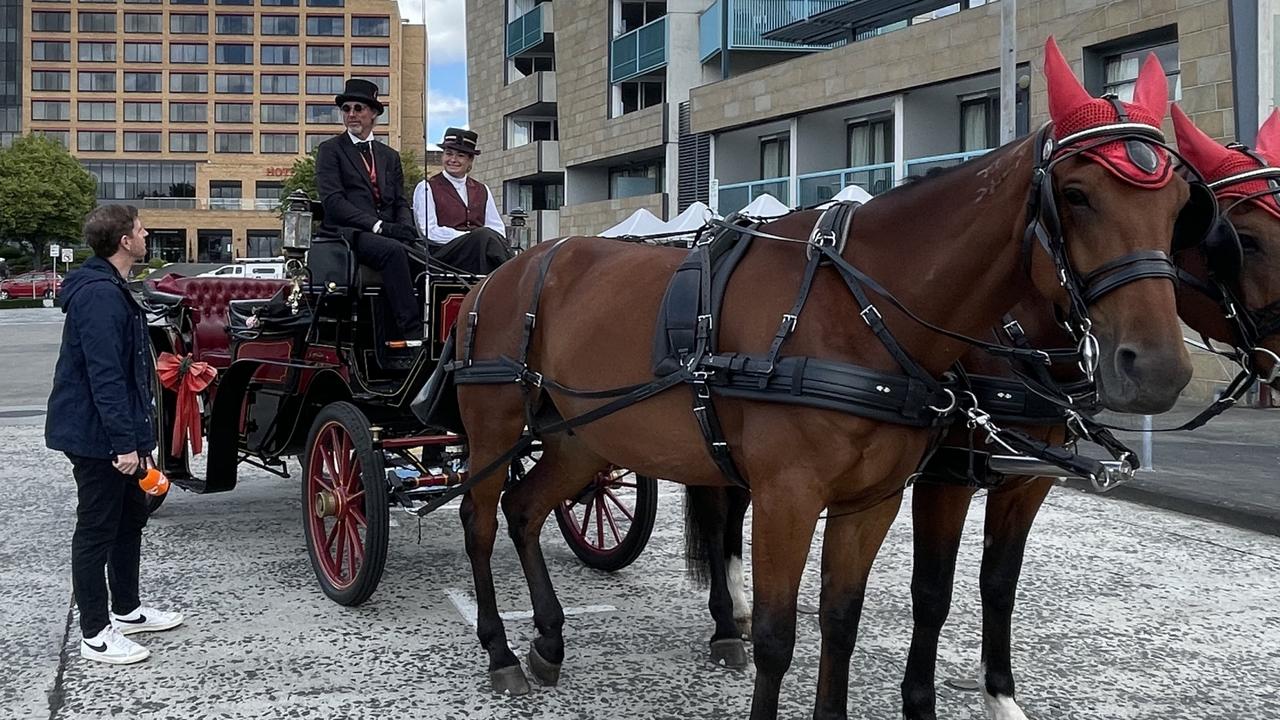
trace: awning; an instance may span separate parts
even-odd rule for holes
[[[904,20],[954,4],[955,0],[849,0],[847,3],[813,15],[805,19],[785,25],[762,34],[762,38],[803,45],[823,45],[849,38],[857,31],[872,29]]]

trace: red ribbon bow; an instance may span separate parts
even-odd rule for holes
[[[177,392],[176,411],[170,449],[171,457],[180,457],[185,449],[187,437],[190,438],[193,454],[202,453],[202,432],[200,411],[196,399],[197,395],[205,390],[217,377],[217,370],[204,362],[193,361],[190,355],[180,357],[168,352],[163,352],[158,357],[156,369],[163,388]]]

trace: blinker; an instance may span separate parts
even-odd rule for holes
[[[1155,174],[1160,164],[1160,159],[1152,147],[1141,141],[1131,140],[1125,143],[1127,155],[1130,161],[1134,166],[1148,174]]]

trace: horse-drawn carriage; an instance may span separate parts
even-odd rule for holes
[[[444,381],[435,371],[466,291],[481,278],[457,272],[422,256],[414,285],[424,305],[424,340],[394,354],[383,338],[382,292],[379,274],[358,264],[343,237],[311,237],[312,204],[305,194],[290,196],[284,215],[283,241],[289,280],[270,280],[167,276],[143,283],[138,293],[152,315],[151,334],[157,365],[158,462],[174,484],[199,494],[233,490],[241,463],[289,478],[287,458],[294,457],[300,473],[305,535],[312,564],[324,592],[339,604],[354,605],[365,601],[377,588],[386,559],[391,511],[398,510],[419,518],[459,495],[468,471],[468,447],[456,424],[427,425],[414,416],[409,405],[428,385]],[[598,475],[580,494],[557,509],[560,528],[573,551],[586,565],[611,572],[630,564],[646,544],[656,513],[656,480],[613,468]],[[207,440],[207,464],[203,477],[191,472],[190,454],[201,450]],[[509,481],[519,481],[524,463],[513,463]],[[153,499],[153,511],[164,497]]]

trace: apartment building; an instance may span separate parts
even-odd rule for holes
[[[766,192],[793,206],[819,203],[852,182],[878,194],[908,176],[973,158],[999,145],[999,0],[669,0],[468,0],[470,121],[485,149],[475,174],[491,186],[504,212],[519,207],[530,212],[533,240],[602,230],[642,207],[668,219],[698,199],[727,214]],[[1091,91],[1127,94],[1145,53],[1155,51],[1169,78],[1171,94],[1208,133],[1225,140],[1236,137],[1236,102],[1245,102],[1254,126],[1280,96],[1275,39],[1280,0],[1020,0],[1017,16],[1017,134],[1025,134],[1048,118],[1040,59],[1045,38],[1053,33]],[[1245,84],[1237,89],[1232,75],[1251,62]]]
[[[0,142],[16,134],[39,133],[62,142],[97,178],[99,202],[121,201],[138,205],[150,231],[152,256],[172,261],[226,262],[234,258],[275,256],[279,250],[279,221],[276,212],[281,186],[296,159],[342,129],[333,99],[349,77],[362,77],[377,83],[388,105],[374,133],[391,147],[412,149],[424,160],[425,26],[403,23],[395,0],[0,0],[0,114]]]

